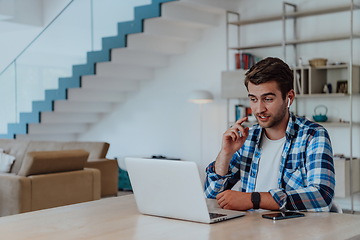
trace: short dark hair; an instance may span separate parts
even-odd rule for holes
[[[293,72],[285,62],[278,58],[271,57],[267,57],[254,65],[246,72],[245,76],[245,80],[244,82],[247,90],[249,82],[254,83],[252,84],[258,85],[264,83],[273,81],[277,82],[279,88],[282,94],[283,99],[285,99],[286,95],[289,91],[293,89]]]

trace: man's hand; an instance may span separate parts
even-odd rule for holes
[[[240,119],[230,128],[223,134],[222,147],[222,151],[226,153],[233,154],[242,147],[247,137],[248,137],[249,129],[242,126],[242,124],[249,118],[245,117],[241,119]]]
[[[251,199],[251,193],[242,192],[231,190],[226,190],[226,191],[219,193],[216,198],[218,203],[220,207],[224,209],[235,210],[242,210],[240,211],[248,210],[253,208],[253,205]]]
[[[233,154],[242,147],[249,133],[249,128],[244,128],[241,124],[247,121],[247,117],[244,117],[236,122],[236,123],[223,134],[222,143],[222,148],[216,160],[215,165],[215,172],[220,175],[225,176],[228,172],[229,164]]]

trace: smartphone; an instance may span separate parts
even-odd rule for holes
[[[281,212],[279,213],[263,214],[262,217],[265,218],[275,220],[287,219],[289,218],[304,217],[305,215],[305,214],[297,212]]]

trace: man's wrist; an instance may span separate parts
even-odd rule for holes
[[[218,174],[219,175],[224,176],[229,173],[229,167],[232,156],[232,154],[227,154],[222,151],[221,151],[218,156],[215,162],[214,167],[214,172]]]
[[[224,161],[230,162],[230,161],[232,158],[234,154],[233,152],[229,152],[225,151],[222,149],[219,153],[217,158],[219,159],[226,160]]]
[[[253,209],[258,209],[260,208],[261,196],[259,192],[252,192],[251,195],[251,200],[253,205]]]

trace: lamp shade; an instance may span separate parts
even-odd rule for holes
[[[202,104],[212,102],[214,98],[212,94],[208,91],[202,90],[195,90],[194,92],[193,90],[189,96],[188,100],[193,103]]]

